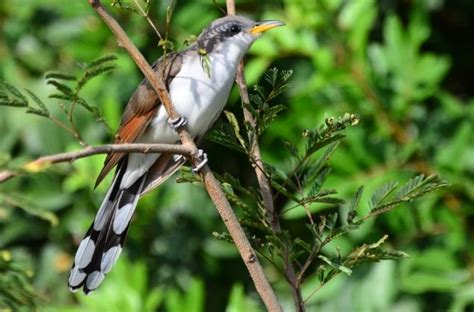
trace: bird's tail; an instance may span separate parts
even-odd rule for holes
[[[78,290],[82,287],[86,294],[96,289],[102,282],[106,274],[110,271],[120,255],[132,216],[143,188],[147,173],[141,177],[128,188],[122,190],[120,187],[123,175],[126,170],[127,159],[123,159],[119,165],[111,186],[93,222],[79,246],[74,259],[74,263],[71,270],[68,282],[70,290],[74,292]]]

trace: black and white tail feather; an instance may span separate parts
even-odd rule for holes
[[[76,253],[68,282],[70,290],[74,292],[78,290],[82,287],[86,294],[96,289],[101,283],[106,275],[112,268],[121,253],[130,222],[139,198],[144,186],[147,174],[146,173],[135,181],[129,188],[121,189],[120,185],[127,166],[127,162],[124,158],[119,165],[113,181],[109,190],[94,220],[84,238],[81,242]]]
[[[82,287],[86,294],[96,289],[113,267],[120,255],[123,247],[130,222],[140,197],[163,182],[181,167],[185,161],[184,157],[177,155],[161,155],[153,166],[139,178],[129,188],[121,188],[122,180],[127,169],[128,157],[124,157],[119,163],[113,180],[109,189],[92,224],[80,244],[76,253],[68,282],[70,290],[76,292]]]

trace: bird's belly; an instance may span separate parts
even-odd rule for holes
[[[169,89],[170,98],[175,109],[181,116],[187,119],[187,127],[192,137],[203,136],[224,108],[232,85],[234,80],[236,67],[219,59],[211,60],[210,78],[205,72],[198,57],[194,57],[187,61],[192,64],[183,63],[183,68],[170,84]],[[139,143],[159,143],[172,144],[179,141],[179,135],[168,125],[168,115],[162,104],[145,132],[135,141]],[[161,154],[141,154],[133,153],[129,155],[127,172],[125,173],[121,184],[122,189],[128,187],[148,170]]]
[[[186,67],[172,81],[169,88],[169,92],[172,103],[176,111],[183,117],[187,119],[187,127],[192,137],[204,135],[225,105],[236,73],[220,73],[217,64],[212,68],[210,77],[205,73],[200,63],[192,62],[194,63]],[[142,137],[140,141],[151,143],[175,143],[179,138],[175,131],[168,124],[168,115],[164,107],[160,106],[156,116]]]

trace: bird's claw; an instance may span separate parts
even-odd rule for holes
[[[194,173],[198,173],[202,168],[208,161],[208,158],[206,153],[201,149],[199,149],[197,158],[199,161],[199,163],[191,169]]]
[[[178,129],[178,128],[183,126],[187,124],[187,119],[181,116],[178,117],[173,119],[171,118],[168,119],[168,123],[170,127],[174,130]]]

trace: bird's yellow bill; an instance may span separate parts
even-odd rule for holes
[[[272,21],[265,21],[257,23],[255,26],[250,29],[250,33],[255,34],[262,33],[273,28],[285,25],[283,22],[275,20],[270,20]]]

